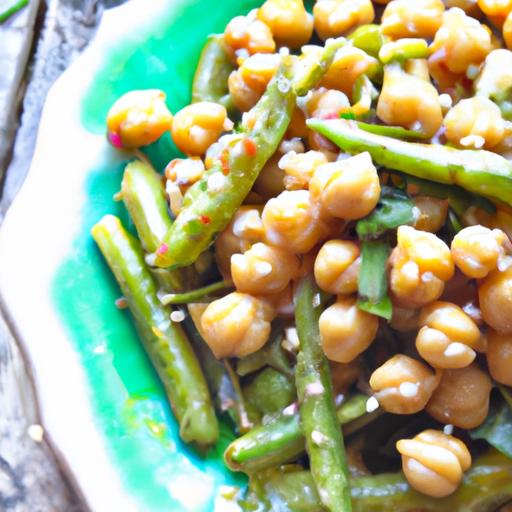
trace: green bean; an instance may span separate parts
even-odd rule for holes
[[[306,122],[310,128],[328,138],[344,151],[353,154],[368,151],[372,156],[374,163],[415,176],[441,183],[458,185],[467,190],[485,197],[510,204],[512,200],[512,163],[498,154],[482,150],[461,150],[439,145],[413,143],[374,134],[359,129],[355,123],[343,120],[329,120],[311,119]]]
[[[306,58],[301,61],[301,64],[305,63],[305,65],[298,65],[294,73],[293,84],[293,88],[298,96],[304,96],[321,81],[323,76],[331,64],[338,50],[347,44],[346,38],[335,38],[327,41],[320,57],[311,59]]]
[[[305,441],[300,422],[300,414],[291,407],[264,424],[256,427],[244,435],[233,441],[226,450],[224,456],[225,461],[229,468],[235,471],[242,471],[248,473],[259,471],[283,464],[299,457],[305,450]],[[366,402],[368,397],[364,395],[355,395],[340,406],[336,412],[337,419],[345,434],[350,435],[369,423],[383,412],[379,409],[371,413],[366,413]]]
[[[269,340],[261,349],[237,361],[236,371],[239,376],[243,377],[259,370],[266,366],[272,367],[286,376],[290,378],[294,378],[294,372],[289,359],[282,346],[284,325],[283,320],[275,320],[272,324],[272,331],[270,335]]]
[[[218,424],[212,404],[207,385],[194,352],[181,327],[168,319],[171,310],[161,305],[157,297],[155,283],[145,265],[143,252],[139,242],[126,231],[117,217],[108,214],[92,228],[92,235],[116,278],[127,301],[142,343],[152,362],[163,384],[171,406],[180,426],[180,437],[187,442],[196,442],[200,445],[209,445],[216,442],[219,432]]]
[[[290,122],[296,99],[296,91],[303,92],[313,87],[332,62],[339,40],[333,40],[324,50],[317,61],[307,67],[308,73],[300,74],[292,83],[293,61],[291,57],[283,57],[282,64],[260,100],[247,115],[252,124],[240,134],[239,140],[227,149],[221,163],[206,172],[202,179],[192,186],[185,196],[182,209],[175,222],[163,238],[162,244],[156,252],[156,266],[176,268],[191,264],[210,245],[216,234],[224,229],[249,192],[264,165],[275,152]]]
[[[180,293],[169,293],[161,296],[160,300],[163,305],[168,305],[172,304],[174,305],[196,303],[201,303],[210,302],[216,298],[209,294],[215,294],[219,292],[229,292],[233,287],[232,281],[223,281],[213,283],[197,289]]]
[[[182,325],[198,358],[217,410],[221,413],[227,413],[237,426],[239,420],[238,416],[237,397],[228,374],[223,363],[215,358],[211,350],[200,334],[193,321],[192,315],[187,315],[182,323]]]
[[[121,187],[121,197],[135,226],[140,241],[146,252],[154,253],[160,245],[160,240],[171,227],[172,222],[168,212],[168,208],[161,176],[147,163],[139,160],[135,160],[127,165],[124,172]],[[182,290],[186,286],[193,286],[199,281],[199,276],[195,273],[193,268],[170,271],[166,269],[149,269],[161,287],[167,290]]]
[[[256,427],[230,444],[224,454],[225,462],[231,470],[250,473],[286,463],[299,457],[305,450],[305,442],[300,423],[300,414],[291,407],[264,424]],[[368,397],[364,395],[356,395],[342,404],[336,411],[337,420],[342,427],[344,434],[350,435],[367,425],[383,412],[379,409],[371,413],[366,413],[366,404]]]
[[[371,24],[366,25],[362,25],[349,35],[347,39],[351,42],[353,46],[362,50],[368,54],[376,58],[378,57],[380,49],[385,43],[386,38],[383,36],[379,25]]]
[[[494,512],[512,499],[512,461],[495,450],[491,451],[478,458],[466,474],[460,487],[455,493],[445,498],[435,499],[421,494],[413,490],[405,479],[402,473],[390,473],[351,479],[351,493],[354,512],[416,512],[420,510],[424,512]],[[275,469],[254,476],[251,480],[249,500],[254,499],[264,504],[263,511],[277,510],[299,512],[319,512],[323,510],[311,473],[307,471],[290,471]]]
[[[393,61],[397,61],[402,62],[409,59],[423,59],[429,57],[428,44],[425,39],[406,38],[396,41],[392,41],[385,44],[380,49],[378,57],[383,64],[387,64]]]
[[[252,378],[250,382],[243,387],[244,395],[248,404],[249,404],[262,416],[278,412],[292,403],[296,400],[296,391],[295,386],[291,380],[281,373],[273,368],[267,367]]]
[[[321,312],[320,296],[313,277],[309,276],[299,282],[296,298],[295,317],[300,346],[297,358],[296,379],[302,428],[306,439],[306,446],[310,461],[311,471],[323,505],[332,512],[351,512],[350,490],[348,479],[348,468],[341,429],[336,417],[329,364],[322,350],[319,329],[319,319]]]
[[[249,192],[263,166],[275,151],[288,126],[295,103],[295,96],[290,85],[292,68],[291,59],[285,58],[282,65],[260,100],[250,112],[249,117],[254,120],[254,125],[239,137],[239,141],[226,152],[224,170],[219,164],[207,171],[201,180],[194,184],[185,195],[182,209],[176,220],[163,239],[163,243],[156,253],[156,266],[176,268],[191,264],[210,244],[216,234],[224,229]],[[212,187],[213,179],[218,183]],[[282,85],[288,83],[288,88]]]
[[[412,185],[420,195],[424,195],[447,200],[451,209],[461,218],[468,208],[475,206],[481,208],[491,214],[496,213],[496,206],[488,200],[478,195],[472,194],[457,186],[451,185],[445,185],[426,180],[412,176],[405,176],[406,185]]]
[[[409,130],[399,126],[395,126],[379,125],[356,121],[359,128],[365,131],[376,134],[401,139],[421,139],[425,137],[420,131]]]
[[[218,34],[214,34],[209,36],[207,41],[203,49],[197,66],[193,81],[192,92],[192,102],[208,101],[222,104],[229,112],[234,109],[228,89],[228,79],[230,74],[235,68],[231,59],[224,46],[223,36]]]

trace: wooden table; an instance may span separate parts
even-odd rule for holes
[[[0,27],[0,177],[3,176],[3,188],[0,203],[0,222],[23,182],[29,168],[42,107],[49,88],[55,80],[80,53],[93,35],[104,8],[119,4],[120,0],[30,0],[30,4]],[[67,481],[45,439],[40,427],[36,400],[30,377],[30,367],[25,361],[15,341],[16,335],[15,328],[0,313],[0,437],[0,510],[8,512],[77,512],[83,510],[76,495]],[[0,0],[0,7],[11,1]]]

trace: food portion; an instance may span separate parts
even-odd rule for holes
[[[162,382],[184,440],[205,451],[219,440],[219,417],[227,418],[236,436],[223,455],[228,468],[248,474],[249,487],[231,496],[243,511],[496,511],[512,500],[512,51],[512,1],[317,0],[309,13],[301,0],[267,0],[258,8],[231,19],[223,33],[209,36],[197,64],[189,105],[170,113],[163,90],[130,91],[113,104],[107,116],[107,138],[114,147],[132,154],[116,198],[124,202],[138,239],[115,216],[105,216],[91,232],[120,286],[123,297],[117,304],[128,306],[142,342]],[[166,134],[182,154],[171,155],[165,168],[154,168],[145,149]]]

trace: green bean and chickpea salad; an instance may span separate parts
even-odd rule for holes
[[[309,14],[301,0],[267,0],[257,9],[231,20],[222,34],[211,35],[204,46],[193,81],[192,103],[172,115],[158,89],[130,91],[113,104],[107,116],[108,139],[114,147],[134,153],[125,170],[117,199],[124,202],[139,238],[135,237],[111,214],[95,224],[91,232],[123,291],[118,306],[128,306],[146,350],[162,382],[184,440],[204,450],[216,443],[219,435],[218,416],[227,416],[237,436],[223,454],[228,468],[249,475],[248,490],[236,499],[243,511],[498,511],[512,498],[512,60],[512,0],[340,0],[317,0]],[[164,169],[153,168],[140,149],[169,133],[184,157],[172,159]]]

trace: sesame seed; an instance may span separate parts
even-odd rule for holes
[[[264,277],[268,275],[272,272],[273,268],[271,264],[269,262],[263,261],[258,261],[255,265],[255,270],[258,275],[262,277]]]
[[[380,405],[376,397],[373,396],[369,398],[368,399],[366,403],[366,409],[367,413],[369,413],[373,412],[378,409]]]
[[[459,342],[453,342],[448,345],[444,351],[444,356],[448,357],[452,357],[461,355],[465,353],[466,351],[466,346],[463,344]]]
[[[170,314],[170,318],[172,322],[179,323],[183,321],[184,320],[186,315],[185,314],[182,310],[175,310]]]
[[[306,397],[317,396],[322,394],[325,390],[324,386],[319,382],[313,382],[311,383],[306,385],[305,390],[304,392]]]
[[[115,306],[119,309],[125,309],[128,307],[128,303],[126,298],[124,297],[119,297],[119,298],[115,300]]]
[[[444,426],[443,431],[446,435],[452,435],[454,430],[454,426],[452,424],[448,424]]]
[[[403,397],[408,398],[412,398],[416,396],[418,394],[419,386],[417,383],[406,382],[402,382],[399,386],[399,392]]]

